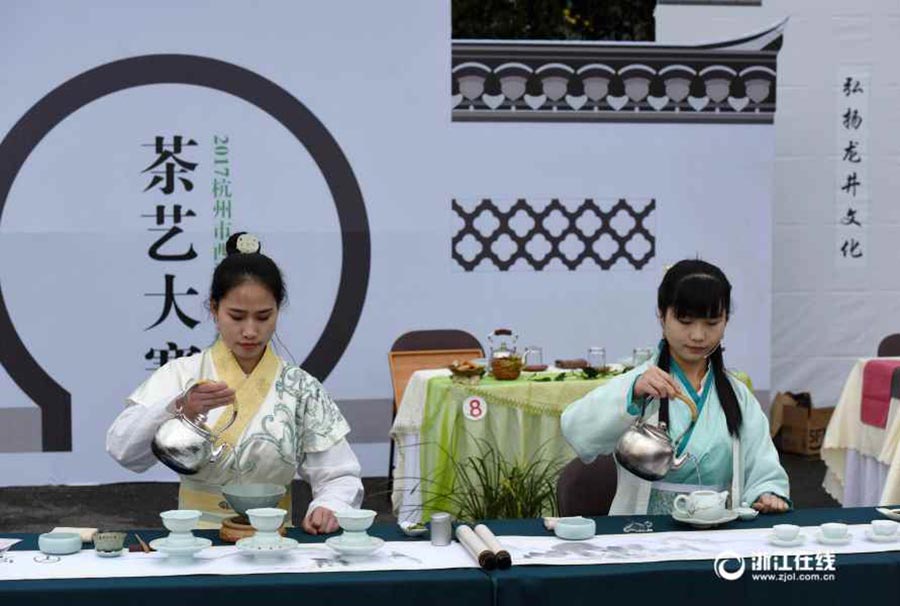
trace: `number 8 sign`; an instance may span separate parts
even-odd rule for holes
[[[477,396],[471,396],[462,401],[462,407],[465,418],[474,421],[479,421],[483,419],[487,412],[487,403],[481,398]]]

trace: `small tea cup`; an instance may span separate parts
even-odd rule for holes
[[[782,541],[793,541],[798,537],[800,530],[799,526],[791,524],[778,524],[773,526],[773,530],[776,538]]]
[[[258,531],[264,533],[273,533],[278,530],[281,526],[287,513],[286,510],[279,508],[252,508],[245,511],[252,526]]]
[[[98,552],[107,554],[120,552],[124,547],[124,542],[126,538],[126,533],[122,532],[104,531],[98,531],[93,534],[92,538],[95,550]]]
[[[376,512],[368,509],[348,509],[335,512],[335,517],[342,530],[350,532],[362,532],[368,529],[372,524],[376,516]]]
[[[170,510],[159,513],[165,528],[174,533],[187,533],[196,528],[202,513],[196,510]]]
[[[872,533],[879,537],[888,537],[895,536],[900,528],[900,524],[898,522],[891,520],[873,520],[870,525]]]
[[[843,539],[846,537],[849,530],[847,525],[843,523],[825,523],[820,526],[822,534],[826,539],[837,540]]]

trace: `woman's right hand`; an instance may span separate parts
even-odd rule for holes
[[[673,376],[663,371],[658,367],[654,365],[650,365],[639,378],[635,383],[633,392],[635,397],[670,398],[675,398],[681,391],[680,387]]]
[[[193,421],[200,415],[206,416],[210,410],[229,405],[234,401],[235,393],[225,382],[203,382],[194,385],[180,402],[183,414]]]

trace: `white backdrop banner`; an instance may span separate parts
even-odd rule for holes
[[[735,312],[727,337],[728,363],[749,373],[758,389],[769,388],[771,221],[775,65],[780,29],[738,41],[692,48],[613,44],[451,43],[449,2],[352,3],[336,18],[333,6],[319,3],[156,2],[144,8],[108,1],[62,2],[37,1],[0,7],[7,34],[0,41],[6,61],[0,81],[0,411],[0,485],[175,479],[162,465],[139,477],[117,466],[104,451],[105,431],[134,387],[166,360],[204,348],[215,338],[205,305],[212,271],[230,231],[252,231],[285,272],[289,299],[277,331],[289,355],[320,379],[343,406],[392,398],[386,355],[396,337],[411,329],[456,327],[480,336],[499,326],[514,327],[527,342],[542,345],[548,359],[583,356],[588,346],[604,346],[611,361],[658,340],[654,295],[665,264],[697,255],[722,266],[734,284]],[[368,475],[385,475],[389,406],[368,413],[385,416],[382,435],[350,434]]]

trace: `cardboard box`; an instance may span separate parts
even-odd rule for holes
[[[777,394],[770,410],[770,433],[776,446],[782,452],[816,457],[820,452],[826,429],[835,408],[813,408],[810,395],[806,393],[795,393],[786,392]]]

